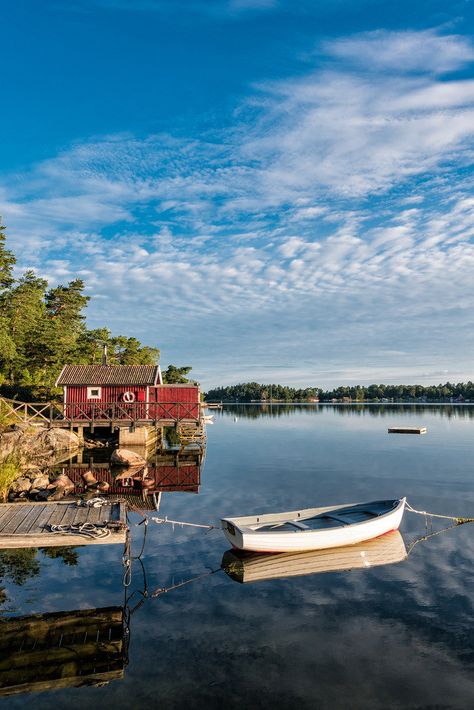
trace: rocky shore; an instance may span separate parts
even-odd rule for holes
[[[43,500],[60,500],[66,496],[78,493],[77,486],[65,473],[51,473],[52,466],[80,452],[82,443],[76,434],[67,429],[50,429],[45,426],[35,427],[21,425],[0,434],[0,467],[13,460],[17,474],[4,490],[4,494],[10,501],[18,499]],[[117,449],[112,452],[110,463],[130,472],[125,475],[129,477],[140,479],[140,472],[146,464],[146,459],[136,452],[125,449]],[[98,495],[107,493],[109,484],[104,481],[96,480],[90,470],[82,474],[83,484],[79,488],[80,494],[93,494]],[[86,442],[85,448],[102,447],[104,442]]]
[[[20,465],[28,465],[32,463],[36,466],[47,466],[57,459],[59,452],[74,453],[81,447],[81,442],[75,433],[67,429],[51,429],[45,426],[16,425],[13,429],[0,434],[0,463],[14,454]]]

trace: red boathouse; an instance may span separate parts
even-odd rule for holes
[[[198,422],[200,418],[200,391],[198,385],[188,384],[163,384],[159,365],[65,365],[54,385],[63,387],[64,417],[67,421],[94,425],[132,422],[138,424],[158,426],[168,422],[176,423],[182,421]]]

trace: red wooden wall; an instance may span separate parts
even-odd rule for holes
[[[119,405],[114,414],[116,419],[127,418],[157,420],[171,420],[180,419],[199,420],[200,412],[200,391],[198,386],[190,385],[166,385],[150,386],[148,390],[148,404],[144,404],[147,400],[147,387],[143,385],[131,386],[116,386],[106,385],[102,386],[100,399],[87,399],[87,386],[78,386],[68,385],[66,391],[66,399],[65,416],[69,419],[86,419],[94,414],[95,420],[100,420],[104,409],[103,405],[115,403]],[[122,396],[126,392],[133,392],[136,400],[132,403],[125,403]]]

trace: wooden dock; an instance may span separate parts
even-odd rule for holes
[[[100,507],[78,505],[76,501],[62,501],[60,502],[35,502],[0,504],[0,549],[17,548],[67,546],[75,545],[126,543],[126,502],[108,502]],[[72,526],[80,526],[90,524],[100,529],[109,530],[110,534],[104,533],[103,537],[92,537],[65,531]],[[50,525],[61,525],[64,532],[51,532]]]
[[[399,426],[395,427],[388,427],[388,433],[412,434],[423,434],[427,433],[427,427],[408,427]]]

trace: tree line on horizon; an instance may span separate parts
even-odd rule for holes
[[[107,360],[109,365],[149,365],[158,363],[160,350],[140,343],[139,339],[122,335],[114,336],[106,326],[89,330],[86,326],[84,311],[90,299],[84,292],[85,282],[77,278],[64,285],[50,286],[46,280],[36,275],[33,270],[28,270],[19,278],[13,277],[17,258],[5,245],[6,240],[5,229],[0,220],[0,394],[11,397],[18,396],[22,399],[42,399],[55,395],[54,384],[64,364],[101,364],[103,348],[107,344]],[[189,381],[186,376],[192,368],[170,365],[163,375],[164,381],[169,383]]]
[[[367,386],[340,386],[331,390],[324,390],[318,387],[296,388],[275,384],[260,384],[256,382],[242,383],[225,387],[218,387],[210,390],[205,394],[206,401],[239,402],[266,401],[299,402],[309,402],[317,400],[326,402],[337,401],[369,401],[373,402],[388,401],[425,401],[429,402],[458,401],[469,401],[474,402],[474,382],[452,384],[448,382],[444,384],[423,386],[419,385],[396,385],[374,384]]]

